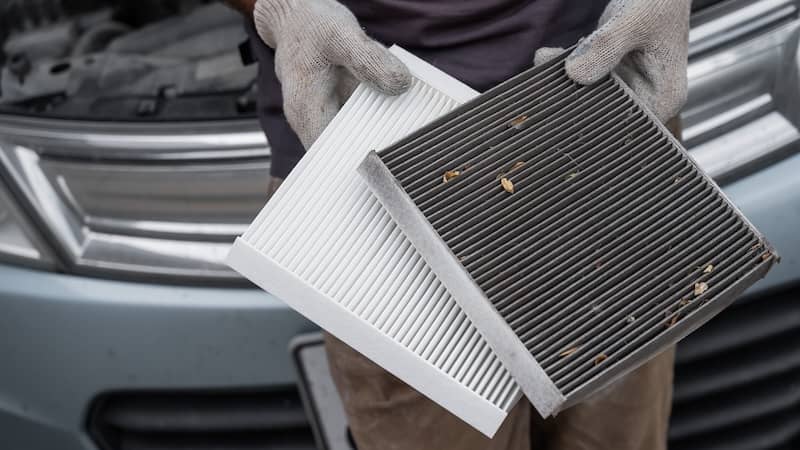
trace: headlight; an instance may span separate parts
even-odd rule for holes
[[[169,279],[240,280],[223,262],[232,240],[242,232],[265,202],[270,150],[256,122],[228,122],[172,125],[154,124],[106,124],[0,117],[0,157],[6,177],[21,192],[30,214],[38,218],[69,266],[68,270],[86,273],[106,272],[165,277]]]

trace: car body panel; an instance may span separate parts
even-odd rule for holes
[[[800,234],[797,229],[800,224],[800,155],[796,155],[723,187],[725,191],[751,221],[767,238],[781,256],[781,262],[775,266],[765,278],[752,287],[748,293],[754,295],[795,284],[800,276]]]
[[[268,294],[256,289],[232,289],[172,286],[93,279],[0,265],[0,317],[2,368],[0,375],[0,428],[3,432],[1,448],[12,450],[52,450],[55,442],[65,448],[85,449],[93,448],[84,431],[88,407],[97,395],[107,391],[140,389],[253,388],[294,384],[295,375],[287,348],[293,336],[314,329],[313,325]]]

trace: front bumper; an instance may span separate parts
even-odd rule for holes
[[[287,349],[289,340],[297,334],[313,330],[314,326],[271,296],[258,290],[170,286],[101,280],[24,269],[0,265],[0,426],[3,449],[16,450],[84,450],[96,448],[86,432],[87,413],[93,399],[104,392],[121,390],[204,389],[271,389],[294,384],[295,376]]]
[[[103,393],[116,391],[189,390],[293,389],[295,377],[286,348],[291,338],[316,328],[272,296],[255,289],[168,286],[94,279],[0,265],[0,448],[12,450],[88,450],[96,448],[87,431],[87,416],[93,400]],[[798,283],[800,244],[795,230],[800,217],[797,201],[800,196],[800,154],[723,188],[766,235],[783,256],[783,262],[750,292],[760,297]],[[716,437],[717,428],[702,431]],[[725,319],[720,318],[716,328],[725,327]],[[682,351],[695,345],[687,340]],[[700,333],[693,339],[702,344]],[[684,434],[673,439],[690,439]],[[770,302],[758,302],[768,309]],[[678,385],[686,383],[678,376]]]

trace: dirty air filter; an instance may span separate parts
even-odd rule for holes
[[[553,414],[583,399],[652,358],[717,314],[748,286],[765,275],[777,257],[767,243],[659,123],[631,96],[629,89],[612,76],[590,87],[579,86],[566,76],[562,58],[519,75],[380,152],[371,152],[358,169],[390,213],[479,329],[542,416]]]
[[[492,436],[521,395],[516,384],[470,321],[355,171],[369,150],[387,146],[477,95],[474,91],[396,47],[392,51],[406,63],[416,78],[407,94],[388,98],[361,85],[232,249],[227,261],[233,268],[363,354],[485,434]]]

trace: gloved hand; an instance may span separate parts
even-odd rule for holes
[[[691,0],[611,0],[600,20],[598,29],[587,38],[581,41],[566,62],[567,73],[575,81],[582,84],[592,84],[600,80],[614,70],[622,77],[659,119],[665,121],[677,115],[686,100],[688,89],[687,85],[688,41]],[[551,48],[537,50],[536,59],[537,64],[549,59],[556,55],[558,50]]]
[[[355,16],[344,6],[333,0],[257,0],[254,11],[255,27],[263,41],[276,51],[275,60],[276,74],[281,82],[284,101],[284,112],[289,123],[298,135],[306,149],[316,140],[340,108],[340,100],[337,90],[352,75],[358,80],[366,82],[388,95],[398,95],[410,87],[411,77],[404,64],[379,43],[369,38],[361,28]]]

